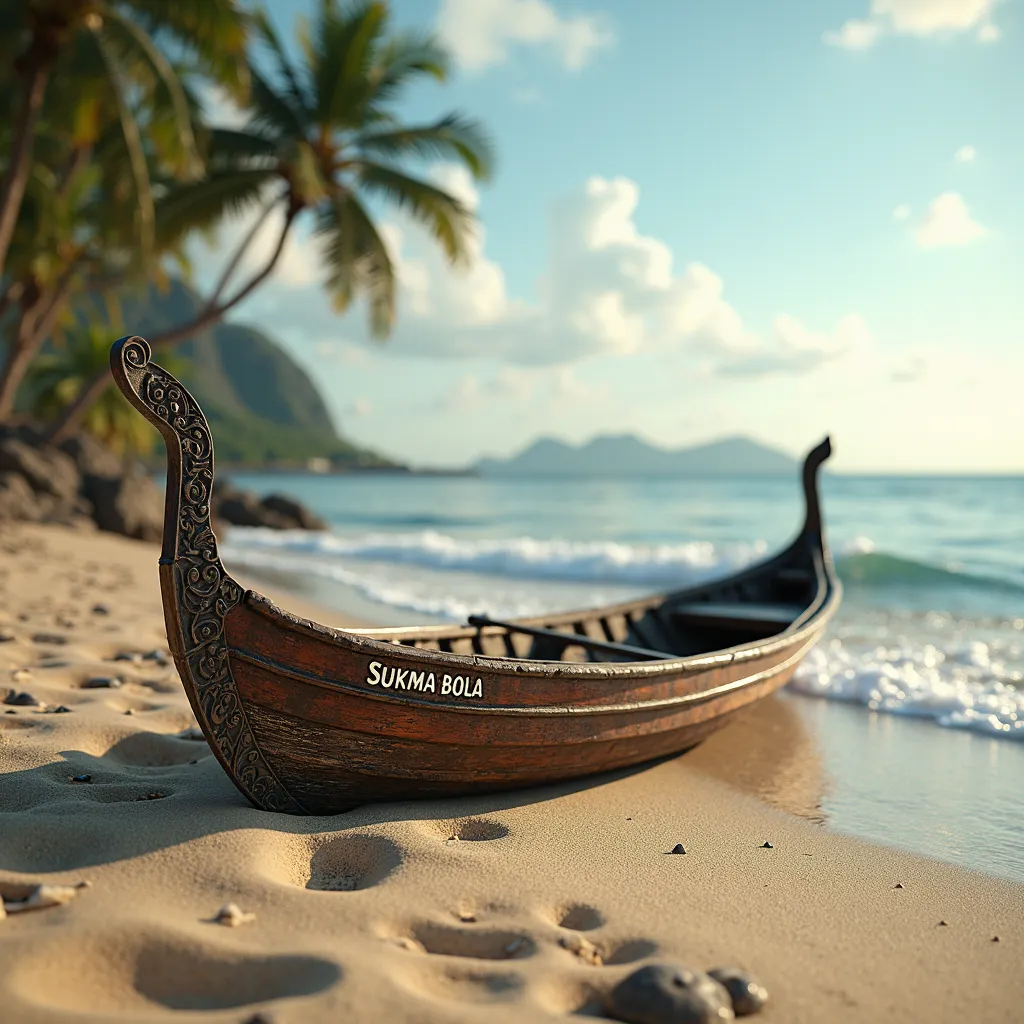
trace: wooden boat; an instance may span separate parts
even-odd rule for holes
[[[167,448],[167,487],[160,578],[169,646],[196,716],[217,758],[242,793],[260,809],[301,814],[332,814],[372,801],[480,793],[569,779],[644,762],[691,747],[754,702],[785,685],[836,609],[842,593],[822,531],[817,484],[818,467],[831,453],[827,439],[807,456],[802,472],[807,515],[799,536],[782,552],[727,579],[599,609],[502,622],[477,617],[468,624],[365,630],[337,630],[295,617],[235,582],[222,566],[210,520],[215,458],[210,429],[195,399],[165,370],[154,363],[146,340],[131,336],[115,342],[111,354],[112,375],[127,398],[162,432]]]

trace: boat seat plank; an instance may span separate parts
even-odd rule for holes
[[[703,627],[734,629],[743,631],[764,629],[777,630],[787,627],[803,612],[805,606],[789,604],[758,604],[743,602],[697,602],[677,606],[670,611],[671,616],[678,626],[689,629]]]

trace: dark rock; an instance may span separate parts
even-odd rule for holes
[[[65,509],[69,511],[76,506],[81,479],[74,462],[69,456],[57,449],[44,444],[36,446],[6,430],[6,436],[0,437],[0,472],[16,473],[25,479],[35,494],[50,497],[56,506],[58,511]]]
[[[163,650],[155,649],[142,655],[142,660],[153,662],[161,666],[166,666],[169,662],[169,654]]]
[[[766,841],[767,842],[763,843],[761,848],[768,849],[772,849],[774,848],[772,844],[770,842]]]
[[[901,883],[897,883],[894,885],[894,889],[903,889],[904,887]]]
[[[691,971],[673,964],[657,963],[644,966],[630,974],[609,993],[605,1011],[614,1019],[632,1024],[706,1024],[710,1022],[727,1022],[735,1019],[729,994],[721,984],[704,973]]]
[[[99,529],[143,540],[155,541],[161,539],[163,527],[164,503],[161,491],[150,477],[140,473],[130,472],[118,477],[87,476],[84,481],[84,492],[93,509],[93,517]]]
[[[38,706],[39,702],[34,696],[27,692],[17,692],[11,688],[3,701],[4,704],[15,706]]]
[[[305,530],[320,531],[328,529],[326,522],[296,501],[282,494],[273,494],[264,498],[260,503],[264,508],[294,521],[298,527]]]
[[[686,851],[682,844],[676,844],[670,852],[673,854],[686,854]]]
[[[86,689],[113,688],[119,688],[122,684],[122,680],[116,677],[94,677],[87,680],[81,684],[81,688]]]
[[[75,783],[91,783],[92,779],[91,775],[86,774],[82,774],[71,777],[71,781]]]
[[[122,475],[125,467],[122,458],[95,437],[85,432],[65,441],[58,447],[73,460],[82,477],[93,476],[112,478]]]
[[[64,645],[68,642],[66,637],[60,634],[36,633],[31,638],[34,643],[45,645]]]
[[[44,517],[44,511],[28,482],[18,473],[8,471],[0,473],[0,520],[35,522]]]
[[[58,705],[51,708],[46,708],[44,713],[60,714],[67,713],[71,713],[72,709],[64,705]]]
[[[244,493],[238,497],[229,497],[220,502],[217,507],[217,516],[225,522],[232,525],[254,527],[267,527],[275,529],[285,529],[294,528],[294,522],[264,507],[253,494]]]
[[[93,614],[106,616],[109,615],[109,607],[104,604],[95,604],[91,610]]]
[[[111,660],[117,662],[130,662],[135,663],[141,661],[141,656],[137,654],[129,652],[117,652]]]
[[[8,631],[4,630],[0,630],[0,643],[10,642],[15,640],[15,635]]]
[[[709,976],[719,982],[727,991],[731,999],[734,1013],[738,1017],[751,1015],[759,1012],[766,1005],[768,998],[767,989],[748,973],[736,968],[722,967],[713,969],[708,972]]]

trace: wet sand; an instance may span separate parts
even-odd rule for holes
[[[759,1021],[1010,1021],[1024,1000],[1024,886],[833,833],[820,825],[821,758],[813,737],[787,700],[771,700],[688,754],[631,772],[489,798],[373,805],[334,818],[277,817],[245,804],[201,739],[187,738],[193,719],[173,666],[159,660],[113,661],[115,654],[166,652],[157,581],[157,547],[102,534],[8,525],[0,537],[0,637],[0,686],[30,693],[50,708],[4,706],[0,715],[0,891],[14,901],[31,885],[88,883],[66,905],[10,914],[0,921],[0,1018],[5,1022],[167,1021],[240,1022],[260,1013],[275,1024],[345,1020],[444,1021],[556,1021],[599,1006],[604,993],[639,963],[664,958],[698,969],[734,964],[750,970],[767,986],[772,999]],[[337,624],[337,617],[267,587],[259,588],[291,610]],[[213,920],[229,902],[253,917],[233,927]],[[121,678],[115,688],[82,688],[90,678]]]

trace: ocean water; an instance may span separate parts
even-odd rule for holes
[[[831,826],[1024,881],[1024,478],[926,478],[828,476],[822,482],[825,527],[845,589],[844,604],[824,640],[805,661],[789,688],[820,744],[831,780],[822,810]],[[280,491],[300,499],[327,520],[331,529],[322,535],[234,528],[222,546],[225,563],[281,578],[322,603],[383,625],[463,619],[473,612],[505,617],[596,605],[726,574],[787,544],[803,519],[802,495],[796,479],[594,480],[576,481],[384,476],[252,475],[237,475],[233,482],[262,494]]]

